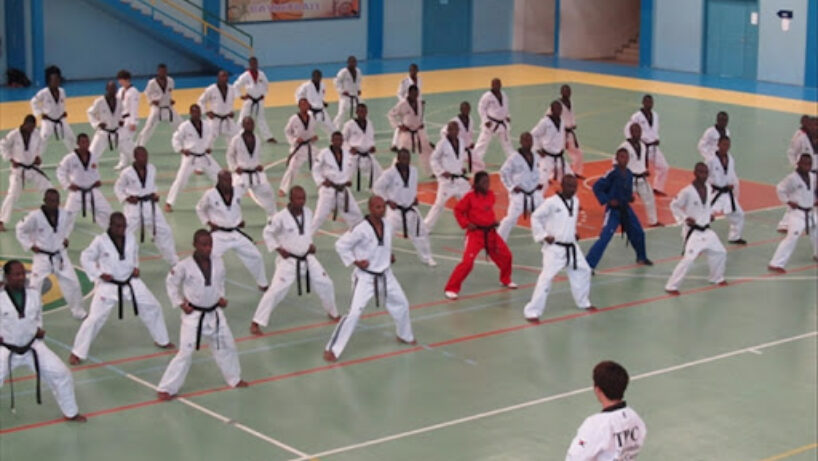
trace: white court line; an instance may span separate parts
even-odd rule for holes
[[[818,280],[818,276],[781,275],[774,277],[767,275],[739,275],[731,274],[727,279],[728,281],[732,279],[739,280],[776,282],[785,281],[813,281]],[[622,272],[601,272],[597,275],[604,275],[613,277],[634,278],[643,278],[666,279],[671,275],[670,273],[664,274],[650,274],[646,273],[640,274],[633,274]],[[685,275],[684,279],[699,280],[709,280],[708,276]]]
[[[318,453],[293,459],[290,461],[303,461],[337,454],[355,450],[441,429],[452,426],[514,411],[562,399],[591,391],[591,386],[570,391],[501,408],[469,416],[435,424],[396,434]],[[631,382],[688,368],[747,353],[757,354],[762,349],[816,336],[818,330],[807,333],[739,349],[732,351],[648,372],[630,377]]]

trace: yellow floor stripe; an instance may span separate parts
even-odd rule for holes
[[[761,460],[762,461],[777,461],[785,459],[795,455],[809,451],[818,448],[818,443],[812,443],[780,454]]]
[[[501,78],[505,86],[512,87],[556,83],[580,83],[630,91],[645,92],[692,99],[703,100],[797,114],[818,114],[818,105],[814,102],[673,83],[551,68],[521,64],[428,71],[422,73],[425,94],[444,93],[487,89],[493,76]],[[405,74],[396,73],[365,76],[363,94],[364,98],[394,97],[399,82]],[[265,107],[295,106],[294,91],[302,81],[270,82],[268,96],[265,101]],[[31,113],[28,101],[0,102],[0,129],[8,129],[18,126],[25,114]],[[68,97],[67,106],[69,123],[87,123],[86,110],[97,96]],[[184,115],[188,112],[188,107],[196,101],[202,92],[202,88],[178,89],[174,92],[177,110]],[[328,102],[335,102],[338,98],[331,79],[326,79]],[[143,97],[139,115],[146,118],[149,108]],[[100,95],[104,88],[100,84]]]

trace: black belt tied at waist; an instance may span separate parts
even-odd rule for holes
[[[633,173],[634,180],[634,184],[641,180],[646,182],[647,181],[646,177],[647,178],[649,174],[647,171],[643,173]]]
[[[576,127],[566,127],[565,130],[566,135],[570,134],[573,137],[575,148],[579,148],[580,147],[577,135],[576,134]]]
[[[810,214],[813,210],[812,208],[808,207],[803,207],[797,206],[796,209],[802,212],[803,212],[805,221],[805,234],[809,235],[810,233]]]
[[[360,165],[362,158],[366,158],[370,160],[369,183],[369,189],[371,190],[373,186],[374,168],[373,162],[376,161],[371,157],[369,152],[364,152],[358,151],[357,156],[357,174],[356,191],[360,192],[361,174],[361,165]]]
[[[46,173],[36,165],[34,163],[30,164],[18,163],[16,165],[24,170],[32,170],[38,173],[43,176],[46,180],[50,180]],[[25,189],[25,171],[23,171],[21,175],[21,187]]]
[[[713,206],[724,193],[729,195],[732,211],[733,212],[737,210],[733,189],[727,186],[721,187],[716,186],[711,184],[712,191],[716,193],[711,201],[710,205]]]
[[[420,236],[420,216],[419,214],[413,205],[407,206],[406,207],[396,204],[396,209],[400,210],[401,214],[403,229],[403,237],[408,239],[408,221],[407,217],[408,213],[413,212],[417,215],[416,224],[416,236]]]
[[[247,174],[249,177],[249,183],[251,187],[254,185],[254,178],[257,178],[257,176],[259,173],[255,168],[249,169],[239,168],[240,172],[240,174]],[[260,180],[256,179],[256,181],[260,184],[261,184]]]
[[[694,231],[703,232],[709,229],[711,225],[707,224],[702,226],[696,224],[692,225],[687,224],[689,227],[684,239],[683,249],[682,250],[681,255],[684,255],[688,241],[692,235]]]
[[[628,214],[629,206],[627,205],[621,205],[617,207],[610,207],[609,205],[608,211],[615,211],[619,213],[620,226],[621,232],[621,237],[625,239],[625,235],[628,233],[629,223],[629,212]],[[628,246],[628,242],[626,239],[626,247]]]
[[[95,212],[95,200],[93,191],[97,186],[93,185],[85,188],[79,186],[77,191],[81,193],[81,198],[82,216],[86,218],[86,197],[90,195],[90,205],[92,217],[92,222],[96,223]]]
[[[313,117],[317,120],[318,120],[318,116],[320,113],[322,121],[326,119],[325,118],[324,107],[323,106],[319,108],[310,107],[310,109],[309,109],[312,113]]]
[[[375,299],[376,308],[380,307],[379,280],[382,281],[383,289],[384,304],[386,304],[388,294],[387,287],[387,281],[386,272],[388,269],[381,272],[376,272],[365,269],[360,269],[364,272],[373,276],[374,295]]]
[[[64,115],[57,118],[52,118],[47,115],[42,114],[42,119],[49,121],[55,125],[54,129],[54,133],[57,140],[64,139],[65,135],[64,134],[64,127],[62,119],[66,117]]]
[[[341,95],[344,97],[348,98],[350,102],[349,117],[351,119],[353,119],[355,115],[355,111],[359,103],[359,98],[355,95]]]
[[[109,150],[113,150],[119,147],[119,138],[118,127],[113,129],[103,128],[99,127],[98,129],[102,130],[102,131],[106,132]]]
[[[130,275],[126,280],[121,281],[113,279],[105,282],[116,285],[118,289],[118,318],[123,320],[123,299],[124,289],[126,286],[129,288],[132,298],[133,311],[135,316],[139,316],[137,299],[135,295],[135,291],[131,283],[134,275]]]
[[[19,346],[2,342],[0,342],[0,346],[4,347],[10,351],[8,358],[8,367],[11,402],[11,408],[13,412],[15,408],[14,389],[14,380],[12,374],[12,359],[13,355],[24,355],[30,351],[33,359],[36,379],[36,400],[38,404],[42,404],[41,397],[41,376],[38,352],[32,348],[33,343],[38,339],[35,335],[25,346]]]
[[[553,180],[558,180],[559,178],[558,171],[556,165],[559,160],[560,166],[563,176],[565,173],[565,165],[564,150],[557,153],[552,153],[544,151],[547,156],[552,158],[554,162],[554,167]]]
[[[308,139],[297,144],[292,150],[288,156],[286,163],[288,167],[293,157],[300,149],[302,147],[306,145],[307,147],[308,162],[310,170],[312,169],[313,160],[312,155],[311,143]]]
[[[144,243],[145,231],[144,233],[145,227],[144,223],[143,204],[146,202],[150,202],[151,207],[152,225],[152,241],[155,240],[156,234],[156,207],[155,202],[153,198],[153,194],[145,194],[147,195],[137,196],[140,216],[140,243]]]
[[[534,194],[541,189],[535,188],[529,191],[522,189],[518,192],[523,194],[523,217],[528,218],[535,208]]]
[[[489,240],[489,236],[491,232],[495,230],[498,225],[497,224],[493,224],[489,226],[476,226],[476,229],[480,230],[483,234],[484,246],[486,252],[486,256],[488,259],[490,251]]]
[[[344,193],[344,199],[343,212],[348,214],[349,210],[349,191],[347,187],[339,185],[333,183],[329,186],[324,186],[335,190],[334,204],[333,213],[333,221],[337,221],[338,207],[338,194]]]
[[[468,170],[469,174],[473,172],[473,166],[472,149],[468,147],[464,149],[467,155]]]
[[[414,130],[407,128],[406,132],[407,131],[410,135],[411,143],[412,143],[411,148],[411,153],[416,153],[418,149],[422,149],[420,145],[420,139],[418,133],[421,128],[416,129]]]
[[[487,117],[490,121],[494,123],[494,127],[492,131],[493,132],[497,132],[498,128],[502,125],[503,127],[506,131],[507,133],[508,127],[505,120],[500,120],[487,116]]]
[[[233,115],[229,113],[227,114],[220,114],[214,113],[214,117],[218,118],[219,120],[219,125],[218,129],[220,133],[221,132],[222,124],[228,120],[232,120],[233,116]]]
[[[309,269],[309,265],[307,259],[309,255],[308,252],[301,255],[297,255],[290,252],[290,256],[296,260],[296,271],[297,291],[299,296],[303,295],[302,294],[301,268],[302,262],[305,267],[305,277],[306,281],[305,285],[306,289],[306,293],[311,293],[311,279]]]
[[[260,97],[255,98],[251,96],[247,95],[247,97],[251,102],[251,104],[250,113],[257,117],[258,117],[260,110],[260,102],[264,100],[265,96],[264,95],[258,96]]]
[[[54,258],[59,258],[59,270],[63,270],[64,262],[61,254],[61,250],[54,251],[52,252],[41,249],[38,248],[35,253],[46,255],[48,256],[50,264],[53,272],[54,268]]]
[[[229,227],[215,226],[213,229],[214,232],[237,232],[246,238],[252,243],[254,243],[253,238],[246,233],[239,227]]]
[[[649,167],[649,154],[651,150],[651,148],[655,149],[656,146],[660,144],[658,140],[650,143],[645,143],[647,150],[645,160],[645,166],[647,170]]]
[[[453,182],[458,179],[461,178],[467,181],[468,181],[468,175],[464,173],[459,174],[449,173],[450,174],[449,178],[451,182]]]
[[[219,306],[218,302],[210,307],[203,307],[188,303],[188,305],[196,311],[201,312],[197,326],[196,343],[195,349],[199,351],[204,321],[207,314],[212,313],[216,314],[216,349],[220,348],[219,336],[220,324],[220,318],[216,310]]]
[[[167,110],[169,115],[168,120],[169,122],[173,122],[173,107],[170,105],[158,105],[159,114],[158,115],[159,121],[162,121],[162,110]]]
[[[577,253],[576,244],[572,242],[569,243],[565,242],[561,242],[555,241],[551,244],[565,248],[566,266],[571,265],[575,271],[577,268]]]

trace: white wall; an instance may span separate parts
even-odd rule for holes
[[[534,53],[554,53],[554,22],[555,0],[514,0],[513,32],[513,50]]]
[[[608,57],[613,56],[614,52],[639,32],[640,0],[607,0],[603,2],[598,0],[562,0],[560,6],[560,33],[559,56],[578,59]],[[675,0],[680,2],[688,0]]]
[[[808,4],[807,0],[759,0],[759,39],[757,79],[767,81],[798,85],[802,85],[804,80],[807,26],[807,12]],[[781,9],[793,11],[794,15],[788,31],[783,31],[781,27],[781,19],[775,14]],[[815,55],[812,59],[818,59]]]

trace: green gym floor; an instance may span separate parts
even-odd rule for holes
[[[396,344],[392,319],[371,305],[339,363],[326,364],[321,353],[335,325],[325,318],[315,295],[296,297],[295,288],[274,313],[263,337],[249,337],[248,328],[260,295],[239,259],[228,253],[227,317],[238,344],[243,378],[252,385],[244,390],[227,389],[207,349],[199,351],[179,399],[168,403],[157,401],[154,387],[173,354],[156,349],[139,319],[128,314],[121,321],[112,316],[92,346],[90,359],[73,373],[78,404],[89,419],[86,424],[63,423],[51,393],[44,389],[42,406],[35,405],[34,380],[26,369],[15,370],[16,415],[9,410],[8,382],[0,394],[0,460],[207,459],[258,460],[316,459],[327,460],[497,460],[562,459],[582,419],[600,409],[591,391],[591,368],[602,359],[617,360],[629,370],[632,380],[625,397],[647,423],[648,435],[640,460],[814,460],[816,456],[816,266],[808,240],[802,238],[785,275],[771,276],[765,268],[781,236],[775,229],[783,207],[757,207],[742,201],[746,209],[746,247],[728,247],[727,287],[709,286],[705,260],[696,261],[678,297],[667,296],[662,289],[680,255],[681,241],[678,226],[647,231],[648,254],[657,264],[651,268],[635,266],[633,250],[614,237],[593,280],[591,300],[600,310],[589,314],[575,308],[564,277],[555,283],[542,324],[532,325],[524,321],[521,309],[531,295],[542,257],[527,228],[516,227],[508,241],[514,255],[516,292],[499,288],[496,268],[480,258],[456,302],[443,299],[443,284],[459,258],[462,235],[450,212],[443,215],[431,239],[438,267],[421,266],[409,241],[395,238],[396,273],[410,301],[417,347]],[[784,152],[800,116],[792,113],[654,93],[662,125],[662,149],[673,167],[688,172],[700,158],[695,143],[719,110],[728,110],[738,173],[744,179],[772,186],[790,171]],[[572,82],[581,142],[587,162],[606,161],[621,140],[623,123],[640,104],[642,92]],[[514,136],[536,124],[560,83],[510,86]],[[193,229],[200,227],[192,207],[209,184],[205,176],[194,176],[168,218],[180,253],[189,254]],[[350,270],[343,267],[332,246],[345,225],[329,222],[315,239],[319,258],[334,281],[340,310],[345,312],[351,296]],[[178,340],[179,310],[170,308],[163,281],[169,267],[147,241],[143,248],[142,276],[166,308],[165,317],[173,341]],[[441,92],[427,97],[428,131],[432,140],[463,99],[475,104],[483,91]],[[161,124],[147,148],[159,172],[159,193],[165,198],[180,159],[170,150],[170,127]],[[62,307],[45,313],[46,344],[66,360],[79,323]],[[376,127],[380,162],[388,165],[391,134],[385,115],[394,97],[367,100]],[[14,238],[13,226],[25,211],[40,205],[39,195],[30,190],[17,205],[9,232],[0,235],[0,257],[29,257]],[[87,220],[78,222],[69,249],[74,265],[99,229]],[[275,188],[283,174],[287,145],[267,147],[268,176]],[[265,215],[249,198],[243,205],[248,233],[260,242]],[[265,113],[280,142],[292,107],[273,107]],[[108,152],[100,165],[106,195],[112,200],[115,156]],[[65,148],[53,141],[43,157],[50,177]],[[495,141],[488,157],[491,170],[497,170],[504,157]],[[311,194],[315,188],[305,168],[299,178]],[[586,252],[595,239],[594,232],[584,232],[582,246]],[[272,276],[274,257],[259,243]],[[725,239],[727,222],[719,219],[714,228]],[[674,170],[672,180],[682,185],[690,177]],[[216,158],[224,164],[224,143],[217,142]],[[4,162],[0,188],[7,188],[8,165]],[[88,124],[74,126],[75,132],[89,132]],[[601,209],[586,199],[585,210]]]

